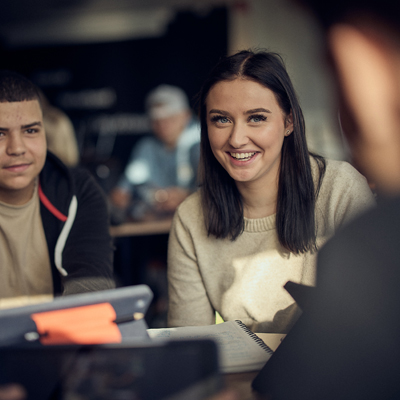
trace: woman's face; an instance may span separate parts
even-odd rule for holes
[[[256,182],[264,184],[277,182],[281,153],[284,137],[293,131],[292,116],[284,114],[271,90],[253,81],[241,79],[230,81],[222,81],[213,86],[209,92],[206,101],[208,136],[213,154],[228,173],[237,182]]]

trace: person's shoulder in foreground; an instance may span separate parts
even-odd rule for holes
[[[269,394],[271,399],[376,399],[397,399],[400,394],[400,366],[398,362],[400,355],[398,340],[400,334],[399,297],[400,270],[397,263],[400,258],[400,232],[400,197],[383,203],[358,218],[346,226],[323,247],[318,256],[317,285],[309,303],[299,320],[264,368],[257,380],[256,386],[259,391]]]
[[[400,69],[400,3],[389,0],[333,1],[298,0],[303,4],[310,6],[326,31],[327,46],[338,86],[343,130],[348,139],[355,162],[375,185],[378,195],[378,206],[352,222],[326,244],[319,254],[316,289],[299,320],[253,383],[255,388],[273,400],[308,399],[359,399],[368,400],[377,399],[392,400],[400,398],[400,347],[398,339],[400,335],[400,271],[399,267],[400,251],[400,143],[399,139]]]

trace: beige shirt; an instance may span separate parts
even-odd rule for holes
[[[280,245],[275,226],[275,215],[258,219],[245,219],[244,232],[234,241],[207,236],[200,201],[200,194],[196,193],[183,202],[176,212],[170,234],[168,258],[169,306],[168,324],[172,326],[207,325],[215,323],[215,311],[218,311],[224,320],[239,319],[254,332],[285,333],[289,330],[299,315],[299,310],[291,297],[282,286],[289,280],[307,285],[314,285],[316,276],[316,252],[297,255],[289,252]],[[316,205],[317,245],[321,246],[344,224],[375,203],[374,198],[365,178],[356,171],[349,163],[327,160],[327,168]],[[316,161],[312,161],[314,174]]]
[[[23,305],[53,298],[53,285],[49,255],[40,213],[40,203],[37,189],[32,198],[28,203],[21,206],[15,206],[0,202],[0,308]]]

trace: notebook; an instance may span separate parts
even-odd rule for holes
[[[251,331],[239,320],[236,320],[208,326],[195,326],[171,328],[149,329],[147,332],[152,340],[172,340],[205,339],[214,340],[217,344],[219,350],[221,371],[227,373],[253,371],[261,369],[274,352],[266,345],[264,341]]]
[[[137,285],[121,288],[59,297],[50,302],[3,310],[0,310],[0,346],[28,344],[52,345],[77,343],[82,344],[117,343],[132,338],[149,339],[146,331],[148,327],[145,321],[144,317],[151,301],[153,295],[149,287],[145,285]]]
[[[36,346],[12,346],[0,348],[0,384],[10,382],[19,383],[26,389],[28,396],[26,400],[115,400],[119,399],[164,400],[199,400],[208,398],[222,388],[223,382],[219,372],[218,355],[215,343],[209,340],[184,341],[163,343],[142,342],[136,339],[130,343],[100,345]]]

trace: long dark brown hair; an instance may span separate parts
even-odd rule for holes
[[[206,227],[209,235],[213,235],[218,238],[228,238],[235,240],[244,230],[243,204],[241,196],[234,181],[213,155],[208,137],[206,105],[207,96],[212,87],[219,82],[233,80],[238,78],[251,80],[258,83],[272,91],[286,116],[292,111],[294,131],[284,139],[281,155],[276,216],[276,226],[279,240],[282,246],[296,254],[316,250],[315,203],[325,170],[325,161],[321,156],[311,155],[316,159],[319,169],[319,179],[317,185],[314,185],[310,162],[310,155],[306,143],[304,118],[296,94],[281,57],[277,53],[267,52],[242,51],[234,55],[222,58],[206,78],[198,97],[201,128],[201,153],[199,169],[199,177],[201,188],[201,195]]]

